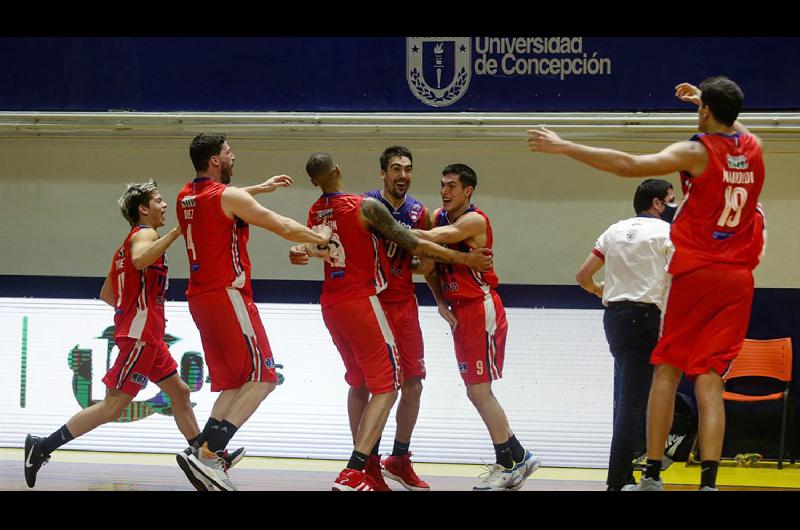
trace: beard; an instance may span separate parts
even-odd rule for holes
[[[221,167],[220,178],[221,183],[226,184],[230,183],[233,171],[233,164]]]
[[[398,200],[403,199],[405,196],[405,192],[397,189],[398,188],[393,187],[388,190],[389,195]]]

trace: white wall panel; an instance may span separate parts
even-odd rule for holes
[[[496,395],[505,408],[518,439],[542,456],[546,466],[605,467],[611,432],[612,363],[602,329],[602,310],[555,310],[511,308],[507,310],[509,325],[504,378],[493,385]],[[101,399],[104,391],[101,379],[105,371],[106,340],[96,338],[113,323],[111,310],[100,301],[0,298],[0,447],[22,447],[26,432],[45,436],[65,423],[80,408],[72,392],[72,373],[66,360],[73,346],[93,349],[93,398]],[[318,305],[258,304],[277,363],[284,364],[285,383],[276,390],[231,441],[236,445],[246,445],[250,455],[346,459],[352,449],[346,413],[347,387],[343,379],[343,365],[323,323]],[[474,463],[493,462],[494,455],[487,431],[469,401],[457,369],[448,327],[433,307],[421,307],[420,316],[426,351],[427,376],[419,420],[412,442],[412,449],[418,461]],[[107,424],[67,445],[72,449],[156,452],[176,452],[186,446],[171,417],[155,414],[135,422]],[[178,362],[186,351],[203,351],[186,303],[171,302],[167,304],[167,333],[181,338],[170,350]],[[216,395],[205,385],[191,396],[200,425],[204,425]],[[20,408],[20,376],[23,315],[28,317],[26,406]],[[395,424],[393,414],[384,432],[382,450],[389,451],[393,440]],[[141,400],[153,397],[159,390],[151,382],[137,397]]]

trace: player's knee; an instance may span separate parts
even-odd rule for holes
[[[393,389],[386,392],[372,394],[370,401],[379,400],[381,404],[385,406],[392,407],[396,401],[399,393],[397,389]]]
[[[363,385],[359,387],[350,387],[349,392],[351,398],[365,403],[369,401],[371,393],[370,392],[366,385]]]
[[[470,385],[466,385],[466,393],[468,398],[473,404],[477,406],[479,402],[479,398],[476,391]]]
[[[408,380],[403,383],[401,388],[402,400],[413,400],[417,401],[421,398],[421,394],[423,389],[423,384],[421,379],[416,378],[414,379]]]
[[[466,388],[467,395],[470,401],[477,407],[482,406],[485,402],[491,395],[491,389],[483,385],[467,385]]]
[[[102,403],[102,407],[101,409],[103,413],[102,418],[105,423],[116,421],[124,412],[130,400],[121,396],[113,398],[106,398]]]
[[[171,390],[168,394],[173,405],[179,407],[184,406],[188,406],[190,401],[190,391],[187,385],[181,380],[174,390]]]
[[[264,382],[259,385],[260,397],[262,401],[271,393],[275,390],[277,384],[273,382]]]

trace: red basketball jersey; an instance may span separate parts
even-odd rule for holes
[[[681,173],[681,179],[684,197],[671,227],[670,238],[676,248],[669,266],[669,272],[674,275],[693,270],[711,263],[725,263],[756,268],[763,245],[763,233],[764,223],[763,212],[757,212],[757,202],[764,182],[765,172],[761,149],[752,135],[739,133],[728,136],[720,134],[698,134],[691,139],[700,142],[708,149],[708,164],[700,176],[692,176],[685,172]]]
[[[387,284],[384,272],[386,256],[380,249],[381,244],[377,236],[360,225],[358,218],[363,196],[343,193],[328,193],[321,196],[310,208],[307,224],[309,228],[322,224],[328,225],[333,231],[330,245],[336,249],[336,260],[325,260],[321,306],[324,308],[350,299],[375,295],[385,289]]]
[[[168,286],[168,272],[167,259],[165,254],[149,266],[141,270],[137,270],[132,263],[131,250],[131,238],[140,230],[148,227],[141,225],[132,228],[122,245],[116,252],[111,264],[110,273],[115,300],[115,338],[127,337],[150,343],[159,343],[163,341],[165,329],[164,303],[166,290]]]
[[[464,265],[437,263],[437,270],[445,299],[450,302],[456,302],[477,299],[481,299],[499,284],[499,279],[492,268],[486,272],[478,272]],[[491,250],[493,242],[493,236],[490,222],[486,214],[472,203],[465,213],[475,212],[484,217],[486,224],[486,231],[487,239],[485,247]],[[435,226],[445,226],[451,224],[446,211],[440,208],[435,214]],[[472,248],[463,242],[451,245],[444,245],[455,250],[467,252]]]
[[[189,297],[213,290],[234,287],[251,296],[251,266],[247,250],[247,243],[249,236],[249,225],[240,219],[227,217],[222,208],[221,200],[225,185],[207,178],[197,178],[183,187],[177,198],[177,215],[184,236],[190,267],[189,285],[186,294]]]

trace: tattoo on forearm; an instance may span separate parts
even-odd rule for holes
[[[395,242],[402,248],[422,258],[428,258],[438,262],[451,263],[456,263],[460,253],[421,239],[397,222],[391,215],[384,205],[373,199],[364,199],[361,206],[362,212],[372,226],[388,239]]]
[[[362,201],[361,208],[362,212],[372,226],[386,238],[397,243],[402,248],[409,251],[415,250],[419,243],[419,239],[412,233],[397,222],[391,215],[384,205],[372,199],[366,199]]]
[[[457,263],[458,256],[463,253],[451,250],[433,243],[427,242],[427,240],[425,247],[416,251],[415,254],[423,258],[427,258],[442,263]]]

